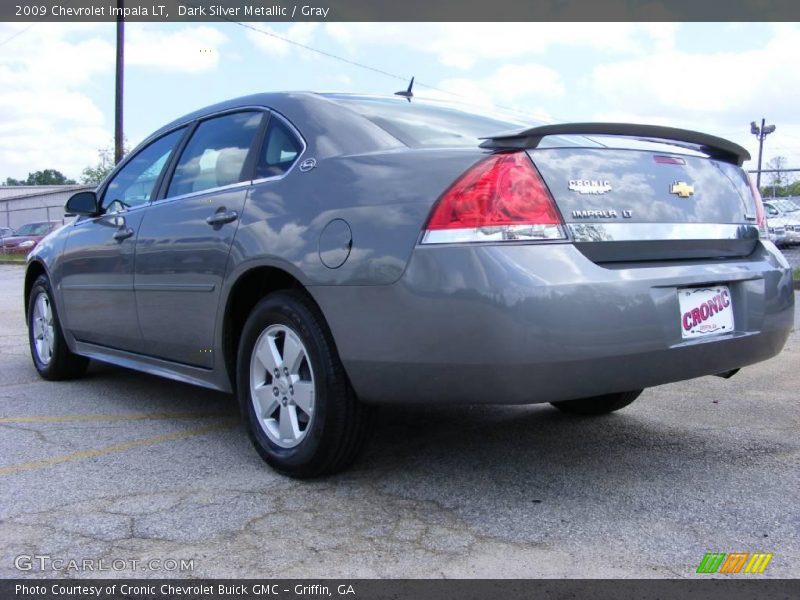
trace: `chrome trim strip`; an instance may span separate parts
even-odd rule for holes
[[[233,183],[228,185],[209,188],[176,196],[168,196],[148,203],[148,206],[158,206],[164,203],[201,196],[205,194],[212,194],[244,187],[248,187],[252,184],[250,180],[245,180],[245,181]]]
[[[570,223],[566,226],[572,239],[576,242],[592,242],[680,240],[753,240],[759,237],[758,228],[750,223],[734,224],[694,223],[621,223]]]
[[[450,229],[440,230],[425,230],[419,244],[444,244],[482,242],[541,242],[566,241],[566,235],[564,229],[561,225],[507,225],[487,227]]]

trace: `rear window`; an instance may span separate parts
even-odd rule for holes
[[[415,100],[408,102],[403,99],[339,95],[325,95],[358,113],[383,129],[410,147],[475,147],[482,138],[504,132],[532,127],[543,124],[504,116],[487,116],[488,110],[454,104]],[[577,141],[559,136],[545,139],[539,147],[581,146],[592,145],[584,139]],[[482,110],[483,114],[476,112]]]

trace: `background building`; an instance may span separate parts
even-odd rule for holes
[[[77,191],[94,189],[94,186],[80,185],[53,185],[51,186],[0,186],[0,225],[16,229],[25,224],[36,221],[64,221],[64,205],[69,197]]]

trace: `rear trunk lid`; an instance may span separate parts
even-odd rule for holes
[[[612,123],[567,123],[506,132],[486,138],[481,147],[499,150],[525,150],[535,164],[562,214],[569,237],[582,252],[597,262],[717,258],[746,256],[753,252],[759,238],[759,219],[763,214],[741,164],[750,157],[745,149],[727,140],[698,132],[660,126]],[[558,144],[556,136],[593,136],[584,144]]]
[[[752,252],[758,239],[755,205],[746,176],[738,166],[705,157],[636,149],[588,148],[542,148],[528,151],[549,189],[565,221],[569,235],[582,252],[597,262],[638,260],[683,259],[746,256]]]

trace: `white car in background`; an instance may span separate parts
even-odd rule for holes
[[[779,244],[783,243],[790,244],[800,243],[800,208],[796,204],[789,200],[782,199],[764,200],[764,208],[767,219],[768,227],[771,235],[774,228],[775,243]],[[784,236],[780,236],[779,228],[785,230]]]

